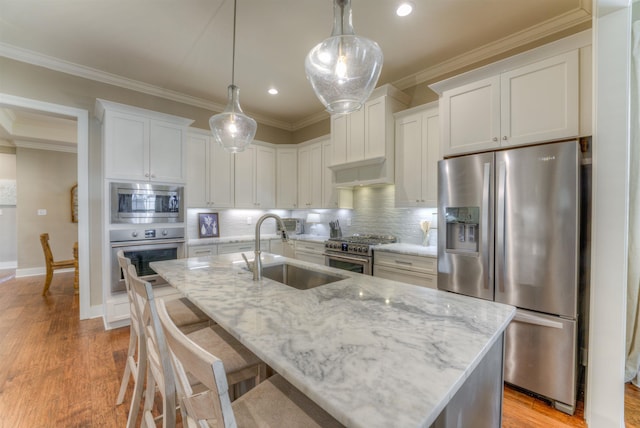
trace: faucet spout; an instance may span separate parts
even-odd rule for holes
[[[280,228],[283,232],[282,237],[283,241],[288,241],[288,237],[285,231],[286,229],[282,220],[277,214],[267,213],[260,217],[256,223],[255,234],[255,247],[254,254],[255,254],[253,266],[253,280],[256,281],[260,280],[262,277],[262,268],[260,244],[260,232],[262,224],[266,219],[271,218],[275,219],[279,223]]]

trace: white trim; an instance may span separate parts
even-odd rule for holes
[[[17,261],[8,261],[6,262],[0,262],[0,270],[12,269],[16,269],[17,267]]]
[[[46,274],[46,267],[42,267],[26,268],[20,269],[16,269],[15,278],[19,278],[35,276],[42,276]],[[64,269],[57,269],[53,272],[54,274],[74,272],[74,268],[68,268]]]
[[[74,143],[69,143],[72,145],[67,145],[64,143],[57,143],[45,141],[36,141],[14,140],[15,147],[31,149],[53,151],[69,153],[77,153],[77,145]]]
[[[0,93],[0,107],[5,106],[23,108],[72,117],[76,118],[77,134],[77,158],[78,190],[79,219],[78,228],[79,258],[79,285],[80,319],[87,319],[90,315],[90,263],[89,212],[89,115],[87,110],[25,98],[7,94]]]

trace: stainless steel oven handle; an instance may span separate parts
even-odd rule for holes
[[[347,256],[339,255],[324,253],[323,255],[332,259],[350,261],[356,262],[364,264],[370,263],[370,262],[367,258],[351,257]]]
[[[146,245],[151,245],[158,244],[156,245],[179,244],[184,244],[186,240],[182,239],[162,239],[158,240],[152,240],[130,241],[126,241],[112,242],[111,245],[112,248],[130,247]]]

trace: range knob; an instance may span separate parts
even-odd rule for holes
[[[136,238],[138,236],[138,232],[137,231],[133,231],[131,234],[133,238]]]
[[[168,234],[168,229],[167,231],[166,229],[162,231],[162,236],[167,236]]]

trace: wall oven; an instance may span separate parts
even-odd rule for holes
[[[131,264],[135,267],[138,276],[155,286],[167,284],[166,282],[149,267],[149,263],[157,261],[172,260],[184,257],[184,228],[136,229],[110,230],[111,252],[111,293],[122,292],[126,290],[123,276],[117,258],[117,252],[122,250],[125,256],[131,260]]]
[[[184,203],[183,198],[184,190],[183,186],[174,186],[145,183],[122,183],[112,182],[110,186],[111,224],[124,223],[138,224],[153,223],[179,223],[184,221]]]

